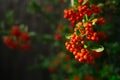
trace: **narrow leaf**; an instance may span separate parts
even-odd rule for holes
[[[87,3],[88,1],[89,0],[84,0],[82,4],[83,5]]]
[[[66,39],[70,39],[72,34],[70,33],[68,33],[65,35]]]
[[[97,45],[99,46],[95,46],[91,49],[94,51],[98,52],[102,52],[104,49],[105,48],[101,45]]]
[[[80,31],[78,29],[76,32],[77,37],[80,33]]]

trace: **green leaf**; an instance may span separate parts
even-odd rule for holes
[[[32,70],[41,68],[41,64],[36,64],[31,66],[30,67],[29,65],[28,70]]]
[[[23,24],[20,25],[20,30],[23,31],[27,32],[28,31],[28,27]]]
[[[94,12],[94,15],[93,13],[89,19],[89,21],[95,18],[96,14]]]
[[[0,24],[0,28],[3,29],[5,28],[5,24],[4,21],[1,21]]]
[[[84,44],[84,48],[87,48],[89,46],[85,45]]]
[[[96,6],[99,7],[104,6],[104,4],[102,3],[100,3]]]
[[[70,39],[72,35],[71,33],[68,33],[65,35],[66,39]]]
[[[45,35],[39,35],[35,36],[38,42],[39,41],[54,41],[54,37],[52,35],[48,34],[43,34]]]
[[[52,39],[54,37],[52,35],[46,34],[42,36],[44,37],[42,38],[47,39]]]
[[[120,44],[117,42],[110,42],[112,43],[107,43],[106,46],[108,48],[109,54],[116,54],[120,51],[119,46],[120,48]]]
[[[29,35],[31,36],[35,36],[37,34],[34,32],[30,32]]]
[[[42,67],[45,68],[49,67],[50,63],[51,62],[47,59],[45,59],[41,64]]]
[[[110,80],[118,80],[116,75],[112,75],[111,77],[110,75]]]
[[[98,52],[102,52],[104,49],[105,48],[101,45],[96,45],[98,46],[95,46],[91,49],[94,51]]]
[[[80,33],[80,31],[78,29],[76,32],[77,37]]]
[[[83,5],[87,3],[88,1],[89,0],[84,0],[82,4]]]
[[[11,10],[9,11],[5,14],[6,23],[10,25],[12,25],[14,21],[14,16],[13,12],[15,11]]]

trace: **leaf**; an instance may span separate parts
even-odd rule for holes
[[[116,75],[112,75],[111,77],[110,75],[110,80],[118,80]]]
[[[22,31],[26,31],[27,32],[28,31],[28,27],[23,24],[20,25],[20,30]]]
[[[29,67],[28,66],[28,70],[32,70],[41,68],[41,64],[35,64]]]
[[[14,21],[14,13],[13,15],[14,11],[12,10],[8,11],[5,15],[6,23],[10,25],[12,25]]]
[[[89,0],[84,0],[82,4],[83,5],[87,3],[88,1]]]
[[[94,12],[94,15],[93,13],[89,19],[89,21],[95,18],[96,14]]]
[[[65,35],[66,39],[70,39],[72,35],[71,33],[68,33]]]
[[[53,37],[54,36],[50,35],[45,34],[44,36],[43,34],[43,38],[48,39],[52,39]]]
[[[109,52],[109,54],[116,54],[120,51],[119,46],[120,48],[120,44],[117,42],[113,42],[111,43],[107,43],[106,46],[108,48]]]
[[[87,48],[89,46],[85,45],[84,44],[84,48]]]
[[[105,48],[101,45],[97,45],[99,46],[95,46],[91,49],[94,51],[98,52],[102,52],[104,49]]]
[[[50,63],[51,62],[47,59],[46,59],[41,63],[41,67],[45,68],[49,67]]]
[[[96,6],[99,7],[104,6],[104,4],[102,3],[100,3]]]
[[[0,28],[3,29],[4,29],[5,25],[4,21],[1,21],[0,24]]]
[[[37,40],[40,41],[54,41],[54,37],[52,35],[48,34],[43,34],[45,35],[40,35],[36,36]]]
[[[88,16],[89,15],[85,14],[85,20],[88,21]]]
[[[30,32],[29,35],[31,36],[35,36],[37,34],[34,32]]]
[[[76,32],[77,37],[80,33],[80,31],[78,29]]]

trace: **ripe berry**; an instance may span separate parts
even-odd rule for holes
[[[62,38],[62,36],[58,33],[55,34],[55,39],[56,41],[60,41]]]
[[[22,32],[20,36],[20,40],[23,42],[28,42],[31,38],[27,32]]]
[[[6,36],[3,38],[3,42],[7,45],[10,45],[11,43],[11,36]]]
[[[20,30],[19,26],[13,26],[12,29],[11,33],[13,34],[11,35],[18,36],[20,35]]]
[[[78,1],[81,5],[83,2],[83,0],[78,0]]]
[[[30,44],[26,43],[27,44],[22,44],[20,48],[20,50],[29,50],[31,48]]]
[[[10,45],[8,46],[12,49],[18,49],[19,46],[17,41],[12,41]]]

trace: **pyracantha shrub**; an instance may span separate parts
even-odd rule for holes
[[[90,0],[78,0],[78,4],[76,5],[74,5],[68,9],[65,9],[64,12],[64,18],[68,19],[73,27],[73,31],[72,31],[73,33],[68,34],[67,33],[66,38],[69,40],[65,42],[66,49],[71,52],[72,52],[75,57],[76,60],[82,63],[87,62],[85,63],[92,64],[95,62],[94,59],[100,56],[102,51],[104,50],[104,47],[101,45],[99,43],[106,38],[106,34],[102,31],[100,29],[103,25],[104,23],[105,25],[105,19],[99,15],[103,7],[104,6],[100,6],[90,3]]]

